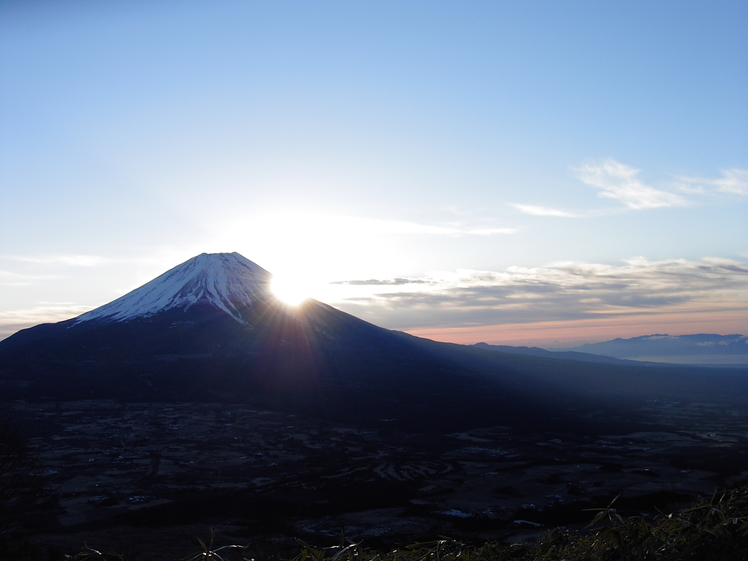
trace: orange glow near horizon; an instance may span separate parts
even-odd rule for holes
[[[643,315],[597,318],[578,320],[480,326],[408,329],[408,334],[440,341],[464,344],[485,343],[519,346],[573,347],[587,343],[598,342],[619,338],[628,338],[658,333],[676,335],[703,333],[730,334],[748,334],[748,307],[740,309],[705,312],[684,311],[667,313],[655,313]]]

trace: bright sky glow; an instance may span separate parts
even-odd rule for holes
[[[299,280],[292,277],[288,278],[279,277],[277,275],[272,278],[271,289],[275,296],[288,305],[294,307],[299,305],[310,298],[309,291],[305,284]]]
[[[522,2],[440,1],[209,2],[165,0],[115,3],[71,2],[0,2],[0,338],[36,323],[66,319],[112,300],[200,252],[239,252],[303,293],[383,326],[445,340],[554,346],[653,333],[748,333],[748,14],[743,1]]]

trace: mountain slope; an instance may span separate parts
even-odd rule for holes
[[[75,319],[75,323],[98,320],[124,321],[151,316],[175,308],[188,311],[192,306],[202,304],[212,306],[224,312],[243,324],[242,313],[256,301],[270,299],[268,287],[271,279],[270,273],[237,253],[225,254],[201,254],[170,270],[144,285],[104,306],[83,314]]]
[[[135,400],[237,400],[335,418],[374,422],[381,418],[393,418],[427,428],[446,419],[468,420],[464,411],[473,411],[476,417],[506,418],[523,398],[515,392],[511,400],[503,396],[500,386],[482,374],[420,348],[413,338],[374,326],[315,300],[293,309],[277,301],[268,290],[269,273],[237,254],[214,254],[195,257],[121,298],[69,321],[32,327],[0,342],[0,380],[4,380],[3,397],[71,399],[104,398]],[[495,399],[488,403],[479,389],[488,383]],[[504,402],[499,415],[495,406]]]
[[[748,395],[747,377],[738,372],[720,373],[720,384],[696,372],[657,372],[638,366],[597,364],[511,354],[431,341],[377,327],[313,299],[294,309],[275,300],[268,288],[269,273],[237,254],[200,255],[105,306],[65,322],[35,326],[0,342],[0,388],[5,399],[112,399],[138,401],[241,401],[262,407],[283,409],[328,419],[365,424],[379,424],[421,431],[454,431],[473,426],[508,425],[530,429],[574,425],[583,430],[604,430],[605,422],[583,420],[597,411],[633,411],[631,404],[660,395],[673,397],[693,395],[727,401]]]
[[[491,351],[500,352],[511,354],[517,354],[564,360],[574,360],[584,362],[588,362],[625,365],[632,362],[621,359],[595,354],[572,351],[551,351],[537,347],[498,345],[492,345],[485,343],[475,343],[475,347]]]

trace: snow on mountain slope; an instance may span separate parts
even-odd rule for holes
[[[175,308],[187,309],[198,303],[211,305],[227,313],[239,322],[244,323],[240,310],[251,307],[253,301],[271,299],[269,288],[271,273],[235,252],[231,253],[201,254],[177,266],[142,286],[115,300],[78,317],[75,323],[93,320],[126,321],[136,318],[147,317],[163,311]]]

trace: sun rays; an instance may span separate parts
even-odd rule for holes
[[[308,286],[303,278],[292,276],[274,276],[271,282],[271,291],[276,297],[288,306],[297,307],[310,298]]]

